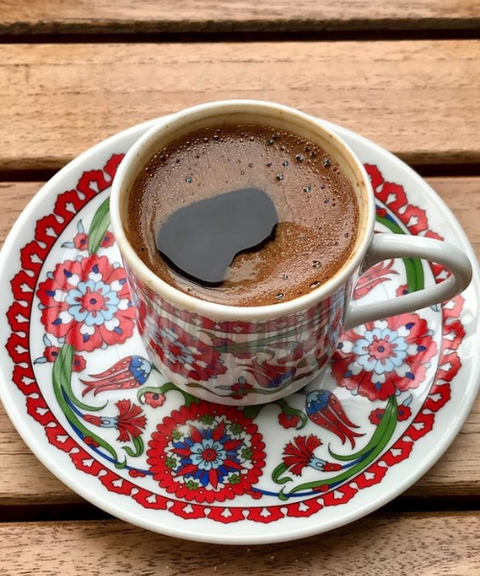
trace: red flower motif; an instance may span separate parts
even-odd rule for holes
[[[146,426],[146,417],[142,415],[142,411],[140,407],[134,404],[132,404],[130,400],[121,400],[116,403],[119,413],[116,424],[119,434],[118,440],[122,442],[126,442],[141,435]]]
[[[84,420],[96,426],[104,428],[116,428],[119,432],[118,441],[126,442],[135,438],[141,435],[146,426],[147,421],[146,417],[142,414],[142,409],[138,406],[134,404],[129,400],[121,400],[115,404],[119,412],[118,416],[114,417],[101,416],[87,414],[83,416]]]
[[[75,354],[73,358],[72,369],[73,372],[79,372],[83,371],[86,367],[86,361],[84,357],[78,354]]]
[[[425,378],[427,365],[436,353],[436,345],[428,329],[427,322],[416,314],[403,314],[388,319],[366,324],[345,333],[334,355],[332,365],[332,373],[339,385],[355,391],[371,400],[386,400],[398,390],[403,391],[417,387]]]
[[[410,407],[402,404],[398,407],[397,416],[397,421],[406,421],[411,417],[412,413]],[[373,424],[377,426],[379,425],[384,414],[386,410],[379,408],[372,411],[369,416],[369,421]]]
[[[303,436],[295,437],[293,441],[286,444],[283,455],[283,462],[292,474],[300,476],[304,468],[308,466],[317,470],[329,472],[341,470],[342,466],[338,464],[319,459],[314,454],[315,449],[322,445],[321,440],[312,434],[307,437]]]
[[[46,280],[40,283],[37,293],[42,309],[41,319],[47,331],[59,338],[64,338],[66,343],[71,345],[78,351],[91,351],[106,345],[122,344],[132,335],[134,327],[134,311],[132,307],[123,268],[113,266],[105,256],[90,255],[74,261],[68,260],[57,265],[53,273],[49,274]]]
[[[369,421],[373,424],[378,426],[386,410],[382,409],[379,408],[372,411],[369,416]]]
[[[243,415],[242,411],[232,406],[217,405],[202,401],[198,404],[194,403],[174,411],[159,424],[150,441],[147,461],[154,478],[166,491],[188,501],[207,502],[221,502],[249,492],[261,475],[265,457],[264,444],[255,424]]]
[[[189,379],[197,381],[205,381],[225,373],[226,369],[221,360],[221,355],[213,347],[206,344],[164,317],[157,316],[156,321],[156,333],[149,343],[160,359],[172,372],[181,374]]]
[[[60,348],[56,346],[50,345],[45,348],[44,355],[45,360],[39,359],[35,362],[55,362],[60,352]],[[86,363],[84,357],[78,354],[74,354],[72,365],[72,372],[79,372],[85,369]]]
[[[392,279],[389,277],[399,273],[393,269],[394,264],[394,260],[390,260],[389,262],[382,262],[368,270],[368,272],[360,277],[354,289],[354,299],[358,299],[365,296],[374,288],[379,284]]]
[[[78,249],[79,250],[86,250],[88,246],[88,236],[85,232],[80,232],[75,235],[75,236],[73,240],[74,247]]]
[[[364,434],[355,431],[354,429],[359,427],[348,418],[344,408],[337,397],[331,392],[327,390],[315,390],[308,393],[306,397],[306,413],[309,419],[317,425],[338,436],[343,444],[347,439],[351,442],[352,449],[355,445],[356,439]]]
[[[104,237],[102,241],[100,246],[103,248],[105,248],[109,247],[113,245],[115,240],[113,235],[111,232],[107,232]]]
[[[152,364],[142,356],[132,355],[123,358],[106,370],[96,374],[88,374],[93,380],[80,379],[86,387],[81,395],[85,395],[92,390],[95,395],[103,392],[122,389],[127,390],[141,386],[148,380],[152,370]]]
[[[301,421],[299,417],[299,416],[282,412],[278,416],[278,420],[280,425],[286,429],[292,428],[296,428],[300,423]]]
[[[287,360],[283,358],[279,360],[278,364],[273,364],[265,360],[261,362],[254,358],[251,363],[252,367],[246,367],[245,370],[246,371],[253,375],[257,383],[263,388],[276,389],[292,381],[297,371],[296,366],[282,362]]]
[[[293,442],[288,442],[284,449],[283,458],[284,464],[289,468],[291,473],[298,476],[300,475],[305,467],[310,465],[313,455],[314,450],[322,444],[321,440],[312,434],[307,437],[303,436],[295,437]]]
[[[154,408],[155,408],[159,407],[163,405],[166,399],[165,395],[157,393],[149,392],[148,392],[144,394],[143,398],[144,402]]]
[[[398,408],[397,417],[398,421],[404,421],[408,420],[411,416],[412,414],[411,410],[409,406],[401,405]]]
[[[60,348],[56,346],[49,346],[45,348],[44,355],[48,362],[54,362],[56,359],[60,351]]]
[[[247,383],[243,377],[240,377],[238,381],[229,388],[234,393],[230,395],[232,399],[241,399],[248,394],[251,389],[253,389],[253,386]]]

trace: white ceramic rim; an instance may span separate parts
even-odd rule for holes
[[[370,180],[363,166],[349,146],[320,120],[287,106],[256,100],[226,100],[195,106],[158,120],[128,151],[119,167],[112,186],[110,201],[110,215],[113,232],[122,256],[128,263],[134,274],[149,288],[172,304],[186,310],[219,320],[264,321],[294,314],[307,309],[324,300],[345,285],[360,267],[364,259],[372,238],[375,224],[375,202]],[[226,305],[205,301],[187,294],[173,287],[153,273],[138,256],[126,237],[121,216],[121,207],[124,195],[128,193],[129,181],[139,168],[144,166],[152,154],[152,144],[165,131],[174,131],[183,128],[186,122],[194,124],[203,118],[244,112],[270,116],[278,115],[299,124],[307,124],[313,132],[318,133],[319,140],[326,140],[338,153],[336,158],[344,162],[359,176],[356,188],[361,196],[360,201],[363,205],[359,207],[363,218],[359,223],[357,240],[352,253],[339,271],[323,285],[300,297],[289,301],[269,305],[244,307]]]
[[[432,467],[450,446],[460,430],[474,403],[480,384],[480,348],[476,348],[465,389],[466,400],[455,416],[447,431],[435,445],[435,449],[425,455],[413,473],[405,476],[377,498],[339,518],[311,524],[306,518],[307,526],[299,530],[270,535],[266,525],[264,534],[260,536],[228,536],[228,526],[222,538],[205,533],[195,532],[195,528],[181,529],[156,524],[136,514],[123,511],[121,503],[123,496],[108,492],[102,497],[100,491],[92,493],[83,481],[83,474],[72,465],[64,469],[54,455],[44,448],[46,436],[32,429],[39,424],[27,414],[24,406],[19,411],[11,390],[13,383],[0,366],[2,381],[0,388],[0,400],[19,434],[36,457],[62,482],[86,500],[113,516],[137,526],[169,536],[200,542],[233,545],[248,545],[277,543],[306,538],[344,526],[373,512],[387,503],[410,487]],[[74,159],[45,184],[29,203],[15,223],[6,239],[0,254],[0,279],[10,264],[9,256],[17,236],[24,226],[31,226],[31,219],[45,200],[66,175],[80,167],[88,159],[92,158],[106,147],[129,135],[140,134],[155,124],[155,120],[136,125],[97,144]],[[412,176],[426,197],[449,221],[451,228],[460,238],[459,244],[471,260],[473,269],[472,285],[480,297],[480,268],[474,251],[465,233],[450,209],[428,184],[410,168],[395,156],[366,138],[337,125],[328,122],[329,127],[344,135],[368,146],[374,145],[379,154],[383,154],[399,168]],[[395,469],[393,475],[399,476]]]

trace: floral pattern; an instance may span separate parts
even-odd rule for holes
[[[34,364],[52,363],[55,362],[61,350],[60,347],[53,345],[50,339],[45,335],[43,339],[45,346],[44,352],[42,356],[34,360]],[[79,372],[83,371],[86,367],[86,362],[85,357],[79,354],[74,354],[73,358],[72,367],[72,372]]]
[[[260,475],[265,462],[264,444],[256,426],[238,410],[233,407],[224,407],[203,402],[188,407],[184,406],[179,411],[175,411],[158,426],[149,444],[148,463],[155,479],[170,493],[174,493],[179,497],[200,502],[220,502],[247,492],[256,482]]]
[[[81,219],[77,224],[77,232],[72,241],[64,242],[61,247],[68,248],[74,248],[80,251],[87,251],[89,247],[89,235],[85,232],[85,228]],[[115,241],[114,237],[112,233],[108,231],[106,231],[101,241],[100,246],[102,248],[108,248],[114,245]]]
[[[397,420],[400,422],[406,421],[410,419],[412,415],[412,412],[408,404],[411,400],[410,396],[405,402],[398,407],[397,414]],[[385,413],[385,409],[381,408],[377,408],[370,413],[369,418],[370,423],[375,425],[375,427],[379,425]]]
[[[382,408],[377,408],[370,413],[369,418],[370,423],[371,423],[377,426],[379,425],[383,416],[385,412],[386,411]]]
[[[226,372],[226,368],[223,364],[219,352],[196,338],[176,324],[159,315],[156,320],[155,331],[150,342],[150,346],[156,353],[166,367],[174,373],[180,374],[191,380],[198,381],[206,381]]]
[[[47,332],[71,345],[78,351],[92,351],[100,347],[123,343],[133,334],[134,324],[134,314],[123,268],[113,266],[105,256],[90,255],[76,260],[67,260],[57,265],[55,269],[39,287],[37,293],[42,311],[41,317]]]
[[[297,476],[301,475],[304,468],[309,467],[322,472],[334,472],[343,469],[340,464],[328,462],[317,457],[314,454],[315,449],[321,446],[322,443],[320,439],[314,435],[306,436],[298,436],[291,442],[287,443],[284,450],[283,457],[283,462],[291,473]]]
[[[436,345],[428,328],[427,322],[416,314],[404,314],[374,323],[368,323],[344,334],[332,361],[332,373],[338,384],[372,400],[385,400],[396,393],[416,388],[424,381],[428,363],[436,353]]]
[[[290,414],[283,412],[281,412],[278,417],[278,421],[281,426],[286,429],[294,428],[298,427],[301,421],[299,416],[294,414]]]
[[[126,275],[116,261],[108,230],[96,235],[100,255],[88,251],[94,233],[79,229],[81,208],[109,186],[121,156],[116,155],[101,169],[82,174],[77,187],[58,196],[53,214],[38,221],[34,240],[22,249],[22,269],[11,282],[14,300],[7,315],[11,333],[7,349],[14,364],[13,381],[26,396],[26,411],[43,426],[49,443],[68,454],[74,466],[83,473],[97,477],[106,489],[134,500],[141,507],[164,511],[186,519],[203,518],[224,524],[245,521],[269,524],[285,517],[306,517],[321,513],[322,508],[347,504],[359,491],[380,482],[391,467],[408,457],[413,444],[432,429],[436,413],[450,400],[450,385],[461,365],[457,351],[465,334],[460,319],[464,300],[460,297],[443,305],[443,348],[437,351],[427,321],[418,315],[394,324],[392,319],[349,331],[331,363],[337,389],[329,395],[320,389],[305,393],[305,409],[294,409],[287,398],[272,419],[257,418],[261,408],[254,406],[242,409],[200,402],[168,383],[152,388],[153,371],[150,362],[138,353],[117,359],[111,354],[105,367],[99,348],[124,343],[133,332],[133,320],[114,302],[129,298],[115,282]],[[394,212],[410,232],[430,235],[424,211],[409,205],[402,187],[384,181],[377,167],[367,166],[378,199],[385,205],[376,212],[381,219]],[[100,259],[99,282],[112,287],[105,314],[85,309],[86,314],[68,308],[81,304],[87,293],[69,280],[68,271],[86,284]],[[372,438],[358,439],[372,428],[368,421],[379,427],[387,427],[393,422],[405,422],[405,434],[392,438],[385,452],[369,461],[359,456]],[[62,231],[76,217],[77,233],[68,248],[79,253],[50,268],[46,280],[41,267]],[[264,498],[273,484],[264,473],[266,455],[265,438],[272,433],[291,437],[277,454],[269,450],[269,460],[281,462],[272,477],[285,499],[277,505]],[[62,409],[69,424],[61,425],[47,403],[35,378],[50,375],[67,401]],[[37,359],[29,358],[27,336],[32,308],[38,301],[47,335]],[[437,353],[439,369],[423,405],[413,405],[407,391],[425,384],[426,370]],[[376,403],[364,414],[366,426],[347,417],[350,404],[343,401],[350,391]],[[353,449],[352,439],[363,443],[358,452],[335,455],[335,442],[349,440]],[[312,492],[300,492],[301,498],[288,498],[298,487],[295,482],[312,478],[318,479]],[[234,323],[230,326],[204,325],[204,329],[248,333],[252,326]],[[109,306],[118,307],[110,312],[123,330],[114,337],[105,326]],[[231,386],[233,394],[244,395],[251,383],[241,375]],[[84,405],[77,396],[101,394],[105,407]],[[62,373],[60,379],[55,377],[56,368],[66,366],[87,371],[89,377]],[[83,340],[87,315],[97,320],[87,346]],[[107,427],[115,431],[120,448],[106,444]],[[187,360],[203,343],[192,342],[181,352]],[[295,366],[297,349],[283,349],[283,355]],[[378,270],[382,282],[395,279],[392,270]],[[307,425],[306,435],[293,437],[293,430]],[[431,267],[437,278],[445,272],[439,267]],[[159,492],[151,490],[151,476],[158,484]],[[148,452],[144,455],[142,438],[148,439]],[[366,290],[373,291],[377,285],[366,282]],[[319,424],[323,417],[332,428]],[[38,281],[37,301],[32,295]],[[79,290],[67,301],[67,293]],[[121,389],[123,399],[114,396]]]
[[[358,428],[347,416],[345,411],[337,397],[331,392],[327,390],[316,390],[307,393],[305,410],[308,417],[311,421],[339,437],[343,444],[348,439],[352,447],[355,447],[356,439],[363,435],[354,430]]]
[[[371,268],[364,274],[360,277],[355,286],[353,296],[355,300],[365,297],[368,293],[381,283],[392,280],[392,276],[400,274],[393,268],[394,264],[394,260],[390,260],[389,262],[381,262]],[[383,212],[387,213],[384,209]],[[377,215],[379,212],[377,209]]]
[[[83,379],[80,381],[86,386],[81,395],[85,395],[93,391],[94,395],[104,392],[115,390],[126,390],[139,387],[146,383],[152,371],[153,367],[151,363],[143,357],[138,355],[133,355],[122,359],[106,370],[96,374],[89,374],[91,380]]]
[[[152,392],[147,392],[143,397],[145,403],[153,408],[157,408],[162,406],[165,403],[166,399],[165,395],[160,393]]]
[[[145,428],[147,421],[145,416],[143,415],[142,410],[139,406],[132,404],[130,400],[121,400],[115,404],[118,410],[118,415],[114,417],[98,416],[88,414],[84,416],[84,420],[96,426],[107,428],[116,428],[119,432],[118,441],[123,442],[127,442],[140,436]]]
[[[140,279],[130,272],[127,264],[126,272],[132,287],[138,314],[138,328],[147,344],[151,357],[172,382],[184,390],[201,389],[208,399],[228,398],[233,404],[242,405],[266,401],[268,395],[277,395],[281,391],[298,389],[312,379],[327,362],[333,351],[340,333],[346,289],[342,287],[333,295],[303,311],[269,322],[216,322],[173,305],[152,292]],[[239,372],[244,381],[232,382],[231,373]]]

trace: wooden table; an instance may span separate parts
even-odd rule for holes
[[[480,3],[476,0],[315,0],[241,0],[30,0],[0,0],[0,243],[19,214],[44,181],[84,149],[130,125],[201,102],[236,97],[269,99],[291,105],[358,131],[394,152],[421,172],[456,214],[479,255],[480,161]],[[167,574],[267,574],[370,575],[375,574],[480,575],[480,405],[478,401],[457,439],[439,463],[404,495],[374,515],[329,534],[289,544],[236,549],[184,542],[143,531],[113,519],[83,501],[49,473],[28,450],[0,407],[0,574],[162,575]]]

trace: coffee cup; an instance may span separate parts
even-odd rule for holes
[[[134,144],[121,163],[113,184],[110,205],[112,226],[124,263],[137,317],[137,325],[151,359],[160,372],[182,390],[212,402],[239,405],[261,404],[279,399],[301,389],[324,370],[337,345],[343,331],[360,324],[419,309],[451,299],[467,287],[472,275],[471,265],[466,255],[457,247],[444,242],[424,237],[374,234],[375,200],[371,184],[364,168],[347,144],[320,121],[304,113],[285,106],[261,101],[234,100],[200,105],[161,119]],[[139,172],[156,153],[180,135],[217,124],[233,122],[261,124],[276,130],[285,130],[307,139],[325,150],[346,176],[355,191],[359,212],[358,234],[352,250],[339,270],[327,281],[310,292],[288,301],[265,306],[232,306],[203,300],[178,290],[154,274],[139,257],[128,239],[125,226],[132,184]],[[352,294],[359,275],[378,262],[393,258],[421,258],[445,266],[452,274],[442,283],[413,293],[377,302],[361,303],[352,301]]]

